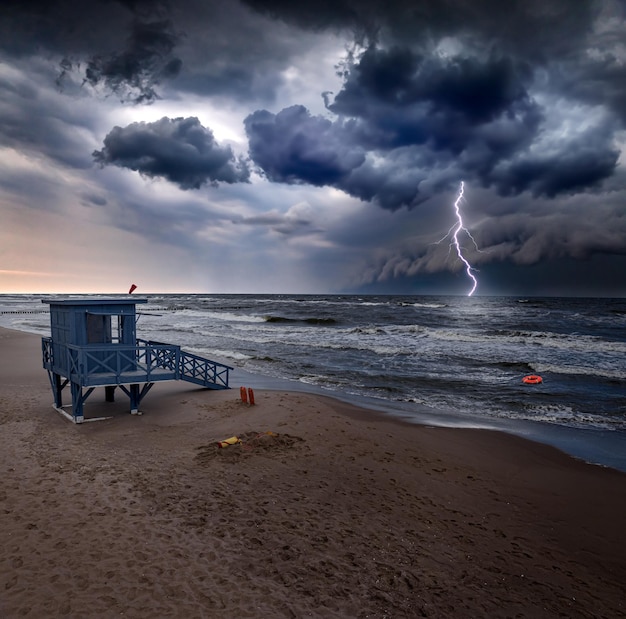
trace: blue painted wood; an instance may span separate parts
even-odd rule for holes
[[[209,388],[216,389],[228,388],[229,372],[232,368],[180,350],[179,373],[180,379]]]
[[[131,412],[136,412],[140,403],[155,382],[166,380],[183,380],[211,389],[228,389],[230,367],[181,350],[179,346],[137,339],[136,334],[136,303],[146,303],[147,299],[134,297],[129,299],[117,298],[113,299],[95,298],[42,300],[50,305],[51,337],[42,339],[42,353],[43,367],[48,371],[56,408],[62,408],[62,389],[70,382],[72,397],[72,417],[77,424],[84,420],[83,405],[96,386],[104,386],[110,389],[119,386],[129,396]]]

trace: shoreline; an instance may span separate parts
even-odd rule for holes
[[[444,427],[456,427],[495,430],[553,446],[570,455],[585,462],[626,472],[626,430],[607,427],[588,427],[571,423],[562,424],[517,417],[507,413],[485,416],[482,412],[466,411],[461,412],[452,408],[431,408],[427,404],[372,397],[332,389],[292,379],[254,373],[236,366],[232,377],[235,382],[240,381],[255,388],[310,393],[334,398],[361,407],[380,412],[385,415],[420,425]],[[229,366],[234,364],[232,360],[216,358],[214,354],[207,355]],[[480,406],[479,401],[474,401],[474,406]],[[33,331],[24,330],[27,334]]]
[[[112,415],[109,421],[73,425],[52,409],[50,386],[40,362],[40,337],[0,328],[0,457],[3,473],[0,520],[0,615],[8,616],[152,617],[156,616],[327,617],[554,617],[620,616],[625,614],[626,540],[622,517],[626,510],[626,473],[581,462],[550,446],[498,431],[420,426],[330,397],[295,391],[255,390],[255,407],[241,403],[236,382],[229,391],[208,391],[177,382],[156,384],[142,404],[143,416],[130,416],[125,395],[108,404],[98,389],[88,402],[89,416]],[[244,442],[221,450],[216,442],[236,434]]]
[[[553,447],[571,457],[590,465],[614,469],[626,473],[626,432],[620,431],[579,428],[508,418],[502,420],[498,419],[462,416],[452,411],[438,410],[434,412],[422,406],[416,414],[403,403],[351,395],[283,378],[270,377],[253,373],[237,367],[235,378],[254,388],[275,391],[291,391],[335,399],[341,402],[376,413],[390,419],[416,426],[483,430],[503,433]]]

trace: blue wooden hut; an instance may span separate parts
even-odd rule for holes
[[[93,420],[84,418],[84,403],[96,387],[105,387],[106,401],[112,401],[117,386],[130,398],[130,414],[139,414],[139,405],[156,381],[183,380],[211,389],[227,389],[231,367],[183,351],[179,346],[137,339],[136,334],[137,311],[135,305],[146,303],[148,299],[130,298],[79,298],[42,300],[50,305],[51,337],[42,338],[43,366],[48,372],[56,409],[75,423]],[[62,391],[69,383],[71,391],[72,411],[71,416],[63,410]]]

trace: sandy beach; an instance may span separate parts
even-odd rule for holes
[[[186,383],[157,383],[142,404],[142,417],[128,414],[128,398],[119,392],[114,403],[105,403],[103,388],[93,393],[85,408],[86,416],[112,416],[106,421],[73,425],[53,410],[47,375],[41,367],[40,337],[1,328],[0,333],[0,537],[0,615],[4,617],[256,617],[391,618],[426,617],[626,617],[626,474],[574,460],[553,448],[497,432],[414,426],[322,396],[276,391],[255,391],[255,407],[241,403],[236,370],[229,391],[204,391]],[[243,442],[221,449],[217,441],[238,435]]]

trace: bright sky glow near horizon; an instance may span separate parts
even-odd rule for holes
[[[626,143],[626,3],[622,0],[447,0],[336,0],[330,3],[308,0],[177,0],[9,0],[0,6],[0,293],[124,293],[135,282],[139,292],[466,294],[469,282],[464,263],[439,240],[452,225],[451,207],[464,180],[463,221],[477,244],[462,238],[462,250],[479,282],[475,295],[626,296],[626,171],[622,153]]]

